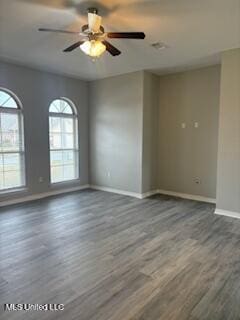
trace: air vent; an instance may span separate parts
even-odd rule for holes
[[[167,45],[165,43],[161,42],[154,42],[156,43],[152,43],[151,45],[154,49],[158,50],[162,50],[167,48]]]

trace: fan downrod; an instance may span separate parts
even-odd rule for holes
[[[98,14],[98,9],[94,7],[91,7],[87,9],[87,12],[90,13],[94,14]]]

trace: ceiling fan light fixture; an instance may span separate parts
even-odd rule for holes
[[[93,40],[89,41],[85,41],[81,46],[80,44],[80,49],[86,54],[92,57],[96,57],[95,58],[99,57],[106,51],[106,47],[101,41],[97,40]]]
[[[87,55],[93,58],[93,61],[100,56],[106,51],[112,56],[119,56],[121,53],[121,51],[109,42],[108,43],[107,38],[114,39],[137,39],[141,40],[145,38],[145,33],[143,32],[105,32],[104,28],[101,24],[102,18],[98,13],[98,9],[94,7],[90,7],[88,10],[88,23],[82,26],[81,32],[77,31],[71,31],[58,29],[44,28],[39,28],[39,31],[59,33],[66,34],[72,34],[79,35],[80,39],[76,42],[62,51],[66,53],[71,52],[76,49],[79,48]],[[73,0],[76,1],[80,0]]]

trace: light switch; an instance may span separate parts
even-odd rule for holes
[[[194,125],[195,128],[199,128],[199,123],[197,122],[195,122]]]

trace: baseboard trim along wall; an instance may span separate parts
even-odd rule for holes
[[[216,203],[216,199],[200,196],[181,193],[170,191],[157,189],[142,194],[140,193],[131,192],[112,188],[99,186],[93,185],[91,185],[90,188],[97,190],[109,192],[134,197],[140,199],[144,199],[153,195],[158,194],[162,194],[181,198],[185,199],[198,201],[211,203],[215,204]]]
[[[157,191],[159,192],[157,193],[162,194],[177,197],[185,199],[197,201],[211,203],[216,204],[216,199],[212,198],[205,197],[197,195],[193,195],[189,194],[174,192],[172,191],[162,190],[161,189]]]
[[[108,187],[104,187],[95,185],[90,185],[90,188],[94,190],[104,191],[107,192],[114,193],[127,196],[134,197],[140,199],[142,199],[142,194],[128,191],[121,190]]]
[[[90,189],[102,191],[119,194],[136,198],[140,199],[144,199],[148,197],[152,196],[156,194],[162,194],[181,198],[185,199],[198,201],[212,203],[216,203],[216,199],[209,198],[200,196],[180,193],[171,191],[161,190],[156,189],[145,193],[138,193],[127,191],[106,187],[99,186],[95,185],[84,185],[76,187],[54,190],[44,193],[36,194],[13,199],[12,200],[0,201],[0,207],[36,200],[56,195],[61,194],[82,190],[90,188]],[[233,217],[240,218],[240,214],[228,211],[225,211],[217,209],[215,212],[217,214],[225,215]],[[226,214],[223,213],[226,212]]]
[[[140,199],[144,199],[159,193],[157,189],[155,190],[154,190],[141,194],[141,195]]]
[[[226,210],[224,210],[216,208],[215,212],[214,213],[218,215],[225,216],[229,217],[234,218],[240,219],[240,213]]]
[[[0,207],[16,204],[21,203],[27,202],[40,199],[45,198],[56,195],[61,194],[68,193],[76,191],[78,191],[90,188],[90,185],[81,185],[83,186],[72,187],[74,188],[69,188],[54,190],[48,192],[30,195],[31,196],[24,196],[20,198],[16,198],[11,200],[1,201],[0,202]]]

